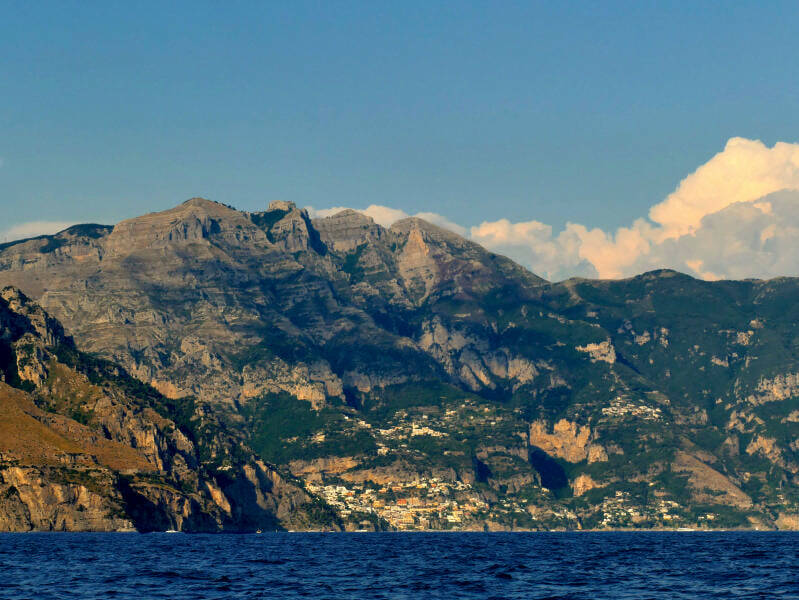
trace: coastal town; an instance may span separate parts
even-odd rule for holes
[[[674,527],[689,523],[680,512],[680,505],[672,500],[660,499],[650,505],[643,507],[632,501],[630,493],[618,490],[615,495],[604,498],[601,505],[601,519],[598,524],[598,528],[609,529],[634,527],[646,522],[649,526]],[[710,522],[715,519],[715,514],[702,515],[703,521]]]
[[[488,511],[488,504],[479,498],[467,483],[442,481],[437,478],[423,478],[415,481],[381,486],[359,483],[347,485],[339,484],[308,484],[308,490],[320,496],[344,518],[374,516],[385,521],[390,527],[401,530],[458,528]]]
[[[437,470],[421,470],[409,477],[397,473],[391,481],[372,481],[367,474],[369,466],[354,479],[353,473],[321,474],[305,482],[308,491],[321,498],[350,526],[367,529],[376,527],[399,530],[448,530],[505,529],[539,530],[556,529],[619,529],[645,527],[672,528],[691,526],[714,527],[715,514],[689,515],[676,501],[657,492],[646,502],[624,490],[608,491],[594,511],[585,512],[586,500],[578,494],[571,499],[562,498],[542,485],[540,481],[530,480],[497,494],[500,485],[496,479],[480,482],[448,477],[442,463]],[[447,457],[463,459],[462,452],[452,449],[457,447],[455,431],[470,428],[484,443],[509,421],[492,407],[481,404],[470,398],[462,398],[459,403],[441,407],[399,409],[379,427],[354,414],[342,417],[351,430],[367,430],[375,441],[377,460],[396,461],[414,461],[424,444],[441,448],[440,460]],[[662,410],[619,395],[599,412],[606,419],[638,418],[642,421],[657,421],[663,418]],[[493,446],[493,477],[499,477],[496,467],[498,455],[509,461],[524,460],[508,454],[510,448]],[[506,439],[523,439],[526,433],[511,426],[504,433]],[[325,443],[325,435],[320,432],[313,438],[312,443]]]
[[[681,506],[673,500],[659,499],[647,506],[641,506],[626,491],[618,491],[602,500],[594,521],[582,525],[575,511],[562,507],[526,505],[512,498],[505,498],[491,505],[480,498],[471,485],[460,482],[446,482],[434,478],[381,486],[359,483],[346,485],[341,483],[323,485],[310,483],[306,486],[309,491],[323,498],[343,518],[369,528],[376,518],[384,522],[385,527],[397,530],[456,530],[483,529],[486,523],[510,525],[515,522],[519,529],[549,529],[553,527],[571,529],[622,529],[642,527],[677,528],[687,526],[712,527],[717,515],[713,513],[699,514],[695,520],[688,518]]]

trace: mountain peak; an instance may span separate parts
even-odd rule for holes
[[[690,275],[668,268],[663,268],[659,269],[656,269],[642,273],[628,279],[632,280],[635,279],[647,280],[660,279],[681,278],[696,279]]]
[[[478,244],[467,239],[456,233],[438,226],[418,217],[409,217],[396,222],[391,226],[390,231],[403,236],[408,236],[415,231],[426,242],[442,248],[449,248],[448,251],[465,252],[471,254],[476,252],[481,255],[488,255],[488,251]]]
[[[391,225],[391,230],[398,233],[408,234],[413,230],[418,230],[422,233],[426,234],[438,241],[460,241],[465,243],[466,239],[456,233],[438,226],[421,218],[412,216],[400,220]]]
[[[199,197],[193,197],[181,203],[184,205],[191,206],[198,206],[212,204],[219,204],[215,202],[205,198]]]
[[[194,197],[187,200],[178,206],[170,210],[164,211],[164,213],[168,213],[175,211],[190,209],[203,211],[214,214],[238,212],[236,209],[228,205],[215,201],[199,197]],[[162,213],[154,213],[158,214]]]
[[[285,201],[277,200],[279,201],[272,201],[268,206],[268,211],[275,211],[277,210],[286,212],[290,212],[297,209],[297,205],[293,202]]]
[[[240,227],[254,228],[244,213],[224,204],[202,198],[194,197],[169,210],[151,213],[124,221],[116,225],[108,238],[109,249],[113,252],[127,253],[134,248],[144,249],[167,243],[186,241],[197,241],[225,229]]]
[[[319,232],[324,243],[336,251],[343,252],[348,252],[356,248],[361,244],[373,242],[381,238],[386,231],[370,217],[360,212],[350,209],[345,209],[327,217],[314,219],[313,225]]]

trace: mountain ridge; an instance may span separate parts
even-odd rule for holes
[[[272,203],[266,211],[247,213],[204,199],[192,199],[173,209],[125,221],[113,227],[35,239],[0,248],[0,284],[16,285],[59,319],[82,350],[112,361],[169,398],[196,397],[196,410],[219,414],[218,424],[265,461],[299,478],[311,496],[329,504],[345,521],[371,515],[399,528],[528,528],[640,526],[785,527],[799,512],[798,397],[799,279],[706,282],[668,269],[619,280],[572,279],[552,283],[458,235],[413,217],[385,228],[353,210],[316,220],[289,202]]]
[[[5,287],[0,295],[0,530],[141,531],[176,529],[187,531],[240,531],[294,527],[316,522],[306,514],[313,501],[305,491],[241,448],[219,457],[220,446],[240,443],[226,438],[211,414],[196,415],[190,398],[172,403],[150,388],[135,381],[116,365],[86,356],[78,351],[59,323],[15,288]],[[315,525],[338,527],[334,518]]]

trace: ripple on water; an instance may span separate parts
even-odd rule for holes
[[[799,573],[799,534],[738,532],[693,534],[662,533],[560,533],[368,534],[348,535],[288,534],[189,536],[109,534],[0,534],[0,569],[3,575],[2,598],[107,598],[139,600],[143,598],[200,599],[259,598],[263,597],[331,599],[360,598],[395,600],[425,598],[526,599],[650,599],[779,598],[799,600],[795,582]]]

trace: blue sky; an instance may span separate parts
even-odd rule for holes
[[[38,220],[111,222],[173,205],[198,194],[251,211],[276,198],[316,207],[386,205],[409,212],[434,211],[470,228],[486,220],[539,221],[560,229],[569,221],[609,230],[628,225],[674,191],[681,180],[723,149],[734,136],[774,143],[799,141],[798,3],[606,2],[291,2],[244,3],[0,2],[0,207],[11,225]]]

